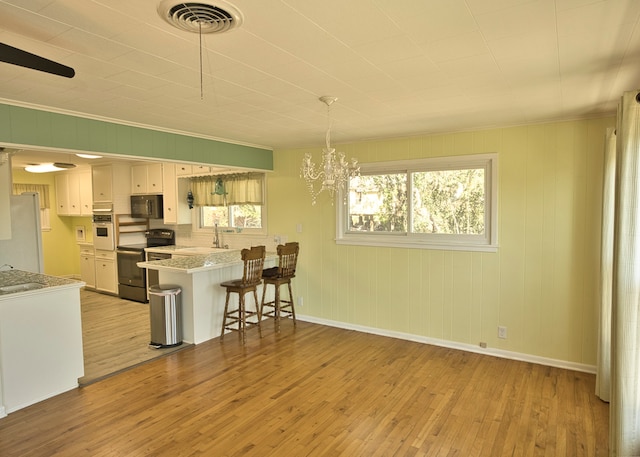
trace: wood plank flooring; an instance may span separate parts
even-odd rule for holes
[[[262,340],[255,329],[250,331],[244,347],[235,334],[193,346],[16,412],[0,420],[0,453],[3,457],[80,456],[258,456],[262,457],[337,456],[607,456],[608,406],[594,396],[594,375],[497,358],[302,322],[295,329],[290,320],[283,321],[280,334],[274,334],[272,321],[265,321]]]
[[[182,349],[182,347],[154,349],[148,347],[150,339],[149,305],[81,289],[81,303],[85,376],[79,380],[80,384],[87,384],[149,360]]]

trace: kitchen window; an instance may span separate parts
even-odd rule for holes
[[[497,247],[497,154],[473,155],[361,164],[361,176],[351,179],[346,194],[341,193],[340,198],[344,205],[338,205],[337,222],[337,243],[341,244],[478,251],[495,251]]]
[[[194,199],[194,205],[198,210],[195,230],[208,231],[213,229],[217,223],[219,229],[228,230],[237,233],[262,233],[266,231],[265,216],[265,173],[239,173],[235,174],[198,176],[191,178],[191,187]]]

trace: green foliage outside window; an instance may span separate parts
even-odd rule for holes
[[[366,232],[413,233],[436,234],[457,234],[474,235],[483,234],[485,229],[485,177],[483,168],[471,168],[469,169],[442,170],[406,173],[391,173],[361,176],[351,180],[349,190],[349,231]],[[408,178],[411,178],[412,196],[411,206],[408,201]],[[413,223],[408,231],[409,219]]]
[[[201,219],[201,224],[202,228],[213,227],[216,223],[220,227],[247,228],[262,228],[262,219],[261,215],[262,207],[259,205],[231,205],[229,206],[220,206],[216,207],[212,206],[205,206],[201,207],[202,214]]]

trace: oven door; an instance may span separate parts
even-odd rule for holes
[[[144,261],[144,252],[133,250],[128,250],[119,248],[117,252],[117,257],[118,283],[123,285],[142,288],[146,289],[146,283],[145,270],[137,266],[137,263]]]
[[[99,222],[93,222],[93,240],[94,248],[98,250],[102,250],[113,251],[115,248],[115,243],[114,228],[113,223]]]

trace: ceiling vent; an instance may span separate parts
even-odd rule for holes
[[[232,5],[222,0],[217,0],[211,3],[197,2],[178,3],[174,0],[163,0],[158,7],[158,12],[161,17],[170,24],[179,29],[190,32],[202,34],[223,33],[234,29],[240,26],[243,21],[243,17],[240,11]]]

